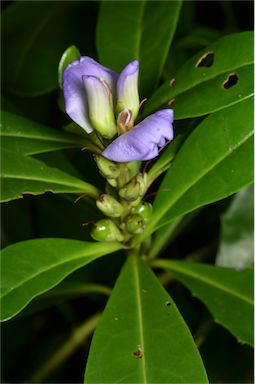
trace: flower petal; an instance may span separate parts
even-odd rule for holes
[[[120,74],[117,83],[117,112],[120,113],[123,109],[127,109],[131,110],[133,119],[134,121],[138,113],[140,104],[138,90],[138,83],[139,63],[136,59],[126,66]]]
[[[65,108],[67,113],[71,118],[74,121],[89,133],[94,129],[89,121],[88,114],[86,96],[85,90],[82,78],[85,75],[90,75],[99,77],[105,81],[109,86],[110,89],[115,89],[117,78],[117,74],[111,70],[97,63],[96,61],[89,57],[86,56],[74,61],[65,69],[63,76],[63,87],[65,102]]]
[[[165,143],[165,140],[172,141],[174,134],[172,125],[173,121],[173,110],[168,109],[164,109],[149,116],[136,126],[130,131],[120,136],[116,139],[103,151],[102,155],[110,160],[117,162],[126,162],[142,160],[148,160],[158,156],[158,148],[162,147]]]
[[[84,86],[86,91],[88,108],[89,116],[91,122],[96,130],[104,137],[110,139],[114,137],[117,133],[117,129],[115,121],[115,117],[113,111],[112,97],[108,88],[103,81],[102,81],[97,77],[88,75],[90,76],[83,76]]]

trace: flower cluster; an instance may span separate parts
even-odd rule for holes
[[[140,105],[138,90],[138,80],[139,64],[136,60],[128,64],[119,75],[115,72],[101,65],[91,58],[85,56],[71,63],[64,72],[63,79],[63,87],[66,111],[73,121],[83,128],[88,134],[95,130],[104,138],[111,139],[118,135],[118,137],[109,144],[102,154],[105,157],[116,162],[126,162],[142,160],[148,160],[158,156],[158,149],[166,145],[166,141],[173,140],[173,111],[170,109],[165,109],[151,115],[135,126],[134,123],[137,117]]]
[[[82,56],[80,59],[72,62],[65,70],[63,76],[63,88],[66,111],[73,121],[90,134],[94,131],[104,145],[101,154],[94,157],[101,174],[107,179],[106,193],[101,195],[96,202],[98,208],[107,218],[97,222],[91,234],[94,239],[100,241],[121,241],[128,245],[134,236],[143,232],[152,212],[151,204],[141,201],[148,187],[148,178],[146,173],[139,173],[141,161],[152,159],[159,155],[159,149],[163,147],[173,139],[173,111],[169,109],[164,109],[149,116],[139,123],[135,125],[140,106],[138,87],[139,62],[135,60],[129,63],[119,75],[115,72],[101,65],[91,58]]]

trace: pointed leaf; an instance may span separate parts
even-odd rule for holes
[[[93,243],[74,240],[51,238],[46,238],[26,241],[14,244],[3,249],[1,253],[1,263],[3,275],[1,281],[1,320],[8,320],[22,310],[33,298],[57,285],[61,281],[72,272],[81,267],[104,255],[108,254],[122,248],[121,244],[115,243]]]
[[[81,180],[55,168],[47,166],[42,162],[15,152],[13,152],[3,149],[2,152],[3,159],[2,164],[1,175],[2,181],[1,202],[8,201],[14,199],[21,198],[23,194],[34,194],[36,195],[45,193],[46,191],[50,191],[54,193],[77,193],[86,194],[92,197],[97,198],[99,194],[97,188]]]
[[[207,379],[203,364],[191,335],[184,321],[174,303],[145,262],[130,255],[123,268],[108,302],[100,323],[96,330],[93,338],[85,375],[85,383],[206,383]]]
[[[236,192],[253,181],[253,159],[253,104],[251,98],[232,107],[218,112],[206,118],[191,134],[178,152],[160,187],[163,192],[157,195],[154,205],[154,213],[142,237],[143,239],[150,233],[181,215],[207,204],[224,198]]]
[[[113,2],[109,1],[102,2],[97,27],[97,48],[100,61],[105,65],[117,71],[121,71],[131,60],[138,59],[140,63],[140,81],[142,94],[147,95],[151,92],[159,80],[176,27],[182,2],[180,0],[174,1],[159,1],[155,2],[142,0],[130,2],[126,1],[117,4]],[[155,35],[155,28],[157,32]]]
[[[237,271],[233,269],[195,263],[170,260],[158,260],[154,262],[155,266],[169,270],[185,285],[191,290],[192,294],[196,296],[208,307],[215,319],[215,321],[219,323],[229,330],[241,342],[253,345],[253,314],[254,310],[253,295],[253,270],[249,269],[242,271]]]
[[[1,145],[8,150],[15,151],[25,154],[36,154],[61,149],[85,146],[86,140],[79,138],[76,136],[48,128],[49,127],[37,123],[20,116],[4,111],[1,112]]]

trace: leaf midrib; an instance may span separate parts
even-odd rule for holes
[[[141,237],[142,239],[146,237],[148,233],[152,233],[160,219],[164,216],[179,199],[192,187],[199,181],[214,168],[229,156],[245,143],[249,138],[253,136],[253,131],[251,131],[242,139],[244,140],[239,141],[237,145],[231,148],[231,150],[226,152],[223,156],[219,157],[218,161],[214,162],[210,167],[206,168],[206,170],[200,174],[198,178],[192,180],[192,182],[179,194],[173,199],[170,205],[169,206],[168,204],[166,209],[161,209],[158,214],[154,216],[156,219],[150,221],[151,224],[147,226],[147,232],[146,229]],[[154,229],[151,229],[153,225]]]
[[[60,136],[61,137],[49,137],[37,135],[35,135],[28,133],[21,133],[21,135],[17,134],[18,133],[6,132],[2,131],[2,132],[0,135],[2,137],[10,137],[20,139],[32,139],[39,140],[48,141],[71,144],[75,145],[82,144],[77,140],[78,141],[71,139]]]
[[[51,270],[69,263],[83,258],[85,259],[84,262],[85,262],[87,258],[96,258],[105,255],[110,252],[113,252],[119,249],[117,246],[116,249],[114,248],[108,252],[104,253],[99,253],[101,252],[95,253],[92,251],[89,253],[85,255],[80,253],[76,256],[68,260],[57,262],[58,263],[53,264],[49,267],[43,269],[31,275],[26,279],[22,281],[18,284],[14,286],[13,286],[3,294],[1,295],[1,299],[2,299],[7,296],[10,292],[12,292],[24,284],[44,273]]]
[[[96,193],[96,188],[95,191],[93,187],[94,186],[89,185],[86,183],[82,181],[72,182],[74,183],[63,181],[53,180],[49,179],[45,179],[38,177],[30,176],[10,175],[6,173],[2,173],[1,176],[1,178],[6,179],[16,179],[21,180],[38,181],[46,183],[49,182],[53,184],[71,187],[73,187],[79,190],[83,191],[86,186],[87,189],[94,190]]]
[[[141,364],[142,368],[142,372],[144,380],[143,383],[150,383],[147,379],[146,370],[146,363],[144,350],[145,348],[144,338],[143,319],[142,307],[141,298],[141,291],[139,274],[138,267],[138,261],[134,255],[130,256],[133,269],[135,292],[137,307],[138,322],[137,322],[139,330],[141,343],[141,347],[143,351],[142,353],[143,353]]]
[[[161,260],[156,260],[155,265],[169,269],[172,271],[175,271],[187,276],[191,277],[206,284],[219,290],[221,290],[228,294],[240,299],[246,302],[250,305],[253,306],[253,301],[240,293],[230,289],[223,285],[207,277],[207,279],[198,274],[197,272],[184,270],[180,267],[179,267],[175,264],[173,265],[170,261],[170,267],[167,262],[166,264],[165,262],[161,262]]]

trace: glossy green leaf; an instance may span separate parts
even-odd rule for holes
[[[75,240],[47,238],[26,241],[14,244],[5,248],[1,253],[1,263],[3,275],[1,281],[1,319],[6,320],[14,316],[30,302],[33,298],[55,286],[72,272],[81,267],[104,255],[114,252],[122,247],[119,243],[101,243],[83,242]]]
[[[105,65],[117,71],[121,71],[131,60],[138,59],[140,63],[140,82],[143,95],[148,95],[157,83],[161,74],[177,23],[181,6],[181,1],[159,1],[155,2],[142,0],[144,1],[125,1],[117,2],[106,1],[102,2],[99,17],[97,28],[97,48],[100,61]]]
[[[175,98],[175,104],[171,107],[174,111],[175,120],[205,115],[222,109],[240,102],[250,97],[254,94],[254,90],[252,78],[253,78],[253,72],[254,66],[252,65],[242,67],[238,68],[230,74],[224,74],[197,86],[186,92],[179,95]],[[229,81],[231,84],[231,75],[234,80],[237,75],[236,84],[225,90],[224,85]]]
[[[84,194],[92,197],[97,198],[99,194],[97,188],[87,183],[60,170],[46,165],[40,161],[23,155],[18,153],[2,149],[2,156],[3,158],[1,172],[2,183],[1,198],[1,202],[8,201],[14,199],[21,198],[23,194],[33,194],[37,195],[50,191],[54,193],[75,193]]]
[[[81,50],[84,49],[89,56],[94,54],[93,38],[94,28],[92,15],[94,12],[94,7],[91,3],[85,2],[51,2],[37,1],[19,2],[18,0],[4,9],[2,16],[3,53],[2,58],[3,81],[7,89],[13,93],[23,96],[38,96],[52,91],[58,88],[58,65],[62,54],[66,47],[73,45],[77,45]]]
[[[73,135],[58,131],[32,121],[20,116],[4,111],[1,112],[1,143],[2,147],[8,150],[18,152],[25,154],[35,154],[68,148],[85,146],[86,140]]]
[[[253,345],[253,270],[249,269],[242,271],[237,271],[233,269],[182,261],[166,260],[158,260],[154,262],[155,266],[166,269],[172,272],[174,276],[190,289],[193,295],[198,297],[208,308],[211,312],[215,320],[229,330],[241,342]]]
[[[62,79],[63,73],[66,68],[72,61],[77,60],[79,59],[81,55],[78,49],[74,46],[71,46],[65,50],[60,60],[58,69],[59,83],[60,88],[62,88]]]
[[[253,181],[253,105],[252,100],[248,99],[229,108],[208,116],[189,136],[179,151],[160,187],[163,192],[157,195],[154,204],[154,211],[143,237],[176,218],[199,207],[224,198],[236,192]]]
[[[198,116],[219,109],[221,105],[226,106],[243,98],[250,93],[250,88],[246,77],[250,75],[250,86],[252,87],[251,73],[247,71],[248,65],[253,63],[253,32],[248,31],[224,36],[190,59],[180,68],[175,77],[175,81],[165,82],[146,104],[144,110],[145,115],[150,114],[151,112],[169,102],[169,100],[176,99],[176,104],[172,105],[176,112],[176,118],[180,118],[192,116]],[[233,72],[240,73],[239,84],[226,90],[221,88],[223,83],[227,78],[227,75]],[[199,60],[205,55],[211,52],[213,56],[213,62],[211,66],[203,66],[197,67]],[[215,96],[220,97],[220,100],[215,100]],[[240,54],[240,45],[242,48],[242,54]],[[188,103],[186,111],[185,107],[185,103]]]
[[[220,245],[216,260],[216,264],[220,266],[231,267],[239,269],[243,269],[252,265],[254,260],[254,190],[253,186],[248,186],[242,190],[234,197],[228,210],[221,218],[221,238]]]
[[[188,129],[184,131],[178,130],[177,135],[172,143],[166,146],[166,147],[155,162],[151,168],[148,173],[149,182],[154,181],[155,178],[163,171],[167,170],[170,166],[178,151],[187,137],[190,132],[190,129]]]
[[[184,321],[174,303],[145,262],[134,257],[130,256],[124,265],[93,338],[85,374],[85,383],[207,383],[207,378],[203,364],[191,335]]]

